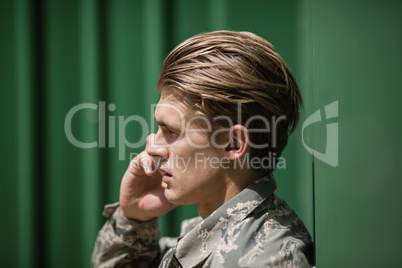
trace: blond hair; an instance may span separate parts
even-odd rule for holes
[[[287,117],[276,125],[276,147],[268,146],[262,149],[251,148],[250,153],[252,157],[263,157],[273,151],[279,157],[287,143],[288,137],[297,125],[299,117],[299,109],[302,104],[301,94],[293,76],[283,60],[271,44],[262,38],[250,32],[216,31],[196,35],[177,46],[167,57],[162,65],[157,86],[159,91],[164,92],[171,90],[180,92],[190,97],[192,108],[211,119],[217,115],[224,115],[230,117],[235,124],[239,123],[236,114],[238,103],[241,103],[241,120],[243,125],[251,116],[262,116],[269,120],[283,116]],[[250,134],[250,140],[255,144],[267,143],[272,145],[272,135],[261,133]],[[264,127],[260,121],[256,120],[250,124],[249,128],[259,128]],[[214,122],[220,127],[226,127],[225,120]]]

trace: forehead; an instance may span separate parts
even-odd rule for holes
[[[193,113],[187,105],[177,97],[172,94],[162,94],[160,100],[156,106],[155,115],[155,120],[165,120],[169,119],[171,121],[178,120],[177,124],[182,120],[186,121],[190,118]]]

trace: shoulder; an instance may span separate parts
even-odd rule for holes
[[[314,250],[310,235],[307,230],[302,221],[289,205],[278,195],[274,194],[263,202],[249,216],[249,226],[252,230],[248,236],[244,237],[244,250],[239,261],[246,265],[253,263],[259,263],[264,266],[268,263],[273,267],[303,267],[309,263],[313,263],[313,254]]]
[[[271,206],[267,207],[264,219],[264,225],[275,227],[286,230],[286,235],[293,238],[302,240],[307,243],[311,243],[311,238],[309,233],[302,220],[297,214],[289,205],[286,201],[277,195],[273,193]]]

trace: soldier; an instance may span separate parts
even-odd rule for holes
[[[159,127],[157,133],[149,135],[145,150],[132,160],[121,182],[119,203],[105,207],[104,215],[109,217],[97,238],[92,258],[92,267],[300,267],[309,267],[314,264],[314,248],[309,234],[302,222],[286,202],[275,194],[276,184],[272,173],[287,142],[288,137],[297,125],[302,100],[295,79],[279,55],[269,42],[251,33],[245,32],[219,31],[197,35],[185,41],[174,49],[163,62],[157,87],[161,97],[155,111],[155,119]],[[197,203],[199,217],[183,222],[180,238],[158,238],[157,218],[164,215],[177,206]]]

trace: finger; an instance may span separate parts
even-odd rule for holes
[[[146,172],[143,169],[143,168],[140,163],[140,156],[138,155],[133,159],[131,160],[129,166],[127,170],[127,172],[133,175],[142,175]]]
[[[163,161],[163,158],[158,156],[152,156],[153,165],[155,168],[155,170],[159,169],[162,165]]]
[[[146,175],[150,176],[154,173],[152,157],[150,156],[145,152],[144,152],[140,154],[139,161],[140,166],[141,166],[146,174]]]
[[[140,158],[138,154],[137,156],[130,161],[129,168],[136,170],[140,168],[139,160]]]
[[[161,167],[166,166],[167,158],[163,158],[158,156],[159,157],[152,157],[155,170],[155,172],[158,171],[160,175],[163,175],[163,173],[160,169]]]

